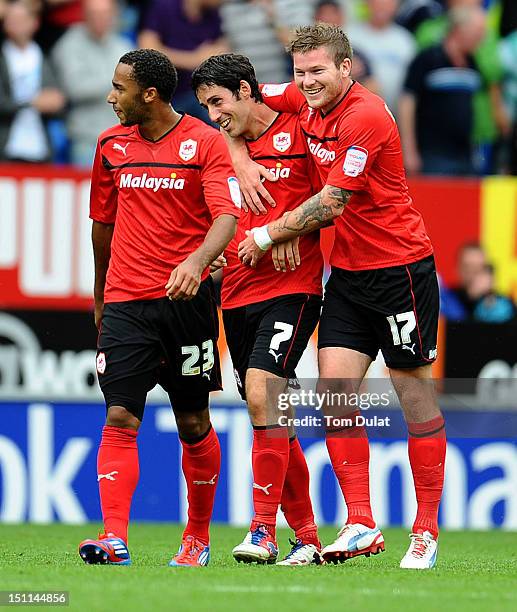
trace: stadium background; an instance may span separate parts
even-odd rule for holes
[[[88,220],[89,172],[57,164],[0,164],[0,522],[75,523],[99,520],[95,458],[105,411],[95,380],[95,330],[93,324],[91,293],[93,271]],[[466,393],[443,399],[447,418],[454,425],[448,450],[445,492],[441,510],[441,525],[453,529],[517,529],[516,358],[517,323],[447,322],[441,324],[437,379],[466,379]],[[421,210],[434,245],[440,278],[446,287],[457,284],[456,257],[460,245],[479,240],[495,267],[497,290],[517,300],[517,180],[511,177],[447,178],[412,178],[409,185],[417,207]],[[134,521],[183,521],[185,492],[180,466],[180,452],[171,412],[159,389],[151,393],[140,437],[141,477],[132,512]],[[249,454],[251,433],[245,408],[236,393],[229,357],[222,337],[221,344],[225,390],[213,397],[213,421],[221,437],[223,460],[214,520],[234,525],[246,525],[251,513]],[[372,497],[377,520],[382,526],[410,525],[415,506],[404,438],[375,439],[372,444]],[[319,523],[342,523],[344,512],[322,440],[303,438],[312,477],[312,494]],[[298,375],[309,378],[316,376],[314,340],[303,358]],[[323,246],[327,254],[332,241],[332,231],[324,231]],[[385,376],[382,362],[372,368],[371,378]]]

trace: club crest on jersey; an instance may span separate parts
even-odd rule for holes
[[[285,152],[291,145],[291,137],[290,133],[284,132],[280,132],[280,133],[273,135],[273,146],[277,151],[281,152]]]
[[[100,374],[104,374],[106,367],[106,360],[105,353],[101,352],[97,354],[96,364],[97,372]]]
[[[191,160],[195,156],[197,149],[197,141],[190,139],[189,140],[181,142],[179,149],[179,155],[183,161],[187,161]]]

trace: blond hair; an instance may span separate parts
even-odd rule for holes
[[[341,65],[344,59],[352,59],[353,51],[347,36],[339,26],[325,23],[317,23],[313,25],[298,27],[292,34],[286,50],[291,56],[296,53],[304,54],[326,46],[337,68]]]

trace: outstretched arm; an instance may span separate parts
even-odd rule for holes
[[[342,214],[353,192],[326,184],[319,193],[311,197],[295,209],[279,219],[259,228],[255,228],[239,246],[239,257],[244,264],[255,267],[262,256],[274,243],[280,242],[309,233],[322,227],[329,225],[334,219]]]

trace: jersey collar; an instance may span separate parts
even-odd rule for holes
[[[177,111],[181,116],[175,125],[172,126],[172,127],[156,140],[152,140],[144,137],[140,131],[139,126],[135,126],[137,127],[138,134],[141,138],[147,142],[153,143],[157,143],[167,137],[170,133],[178,128],[182,122],[185,116],[185,112]]]

